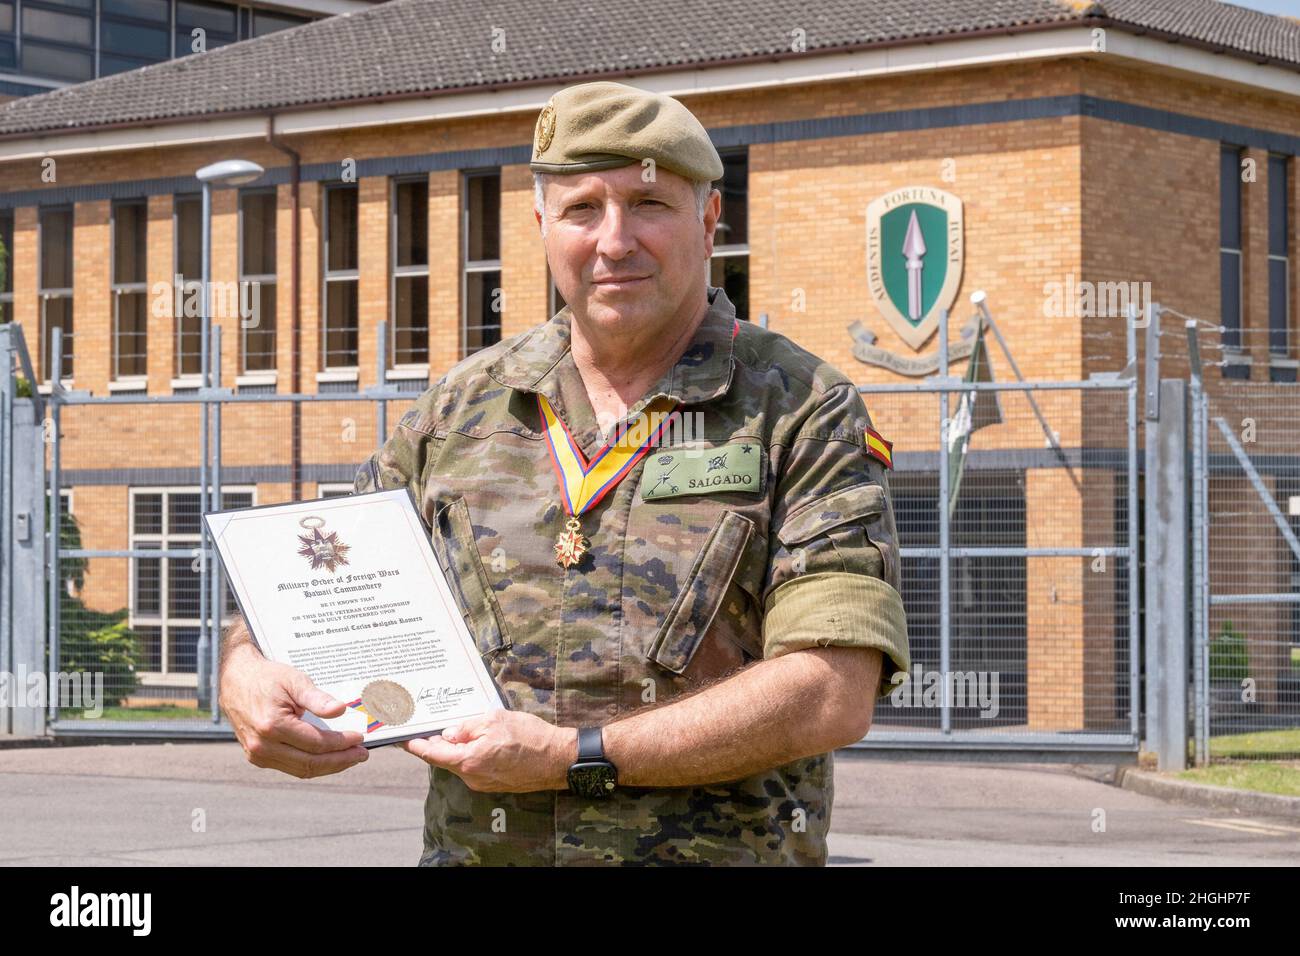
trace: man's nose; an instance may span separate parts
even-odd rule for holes
[[[616,203],[607,203],[598,231],[597,253],[611,260],[620,260],[630,254],[637,247],[628,211],[623,205]]]

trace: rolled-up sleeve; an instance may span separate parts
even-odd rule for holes
[[[850,382],[830,387],[821,402],[795,434],[779,468],[768,575],[764,589],[763,647],[765,659],[810,647],[845,646],[881,649],[883,656],[881,698],[893,692],[896,676],[910,673],[910,656],[900,580],[896,528],[887,473],[883,465],[868,453],[864,434],[871,421],[860,395]]]

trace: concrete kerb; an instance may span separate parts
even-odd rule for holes
[[[1300,819],[1300,797],[1248,791],[1169,778],[1156,773],[1129,767],[1119,767],[1116,785],[1148,796],[1206,807]]]

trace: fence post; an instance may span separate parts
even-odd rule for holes
[[[45,576],[46,546],[44,422],[37,417],[34,403],[29,398],[14,401],[11,454],[13,467],[11,488],[13,492],[12,581],[13,606],[11,620],[12,674],[46,672],[55,668],[46,668]],[[40,736],[47,732],[44,706],[13,708],[12,733],[17,736]]]
[[[1187,768],[1187,720],[1190,589],[1188,542],[1189,538],[1188,405],[1185,384],[1182,380],[1161,380],[1155,416],[1148,414],[1146,437],[1145,552],[1145,675],[1146,750],[1156,752],[1159,770],[1181,770]]]
[[[44,405],[38,398],[18,398],[17,372],[20,367],[34,392],[37,384],[28,362],[20,326],[0,327],[0,485],[0,669],[8,675],[6,707],[0,708],[0,734],[35,737],[47,733],[44,706],[27,706],[28,676],[47,672],[45,652],[45,563],[47,559],[45,499]]]

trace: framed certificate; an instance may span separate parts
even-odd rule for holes
[[[348,496],[207,513],[204,518],[231,586],[255,642],[265,658],[303,670],[315,684],[348,706],[344,716],[323,719],[306,712],[302,718],[321,727],[362,732],[366,748],[430,735],[463,719],[507,706],[488,671],[434,553],[429,533],[407,488]]]

